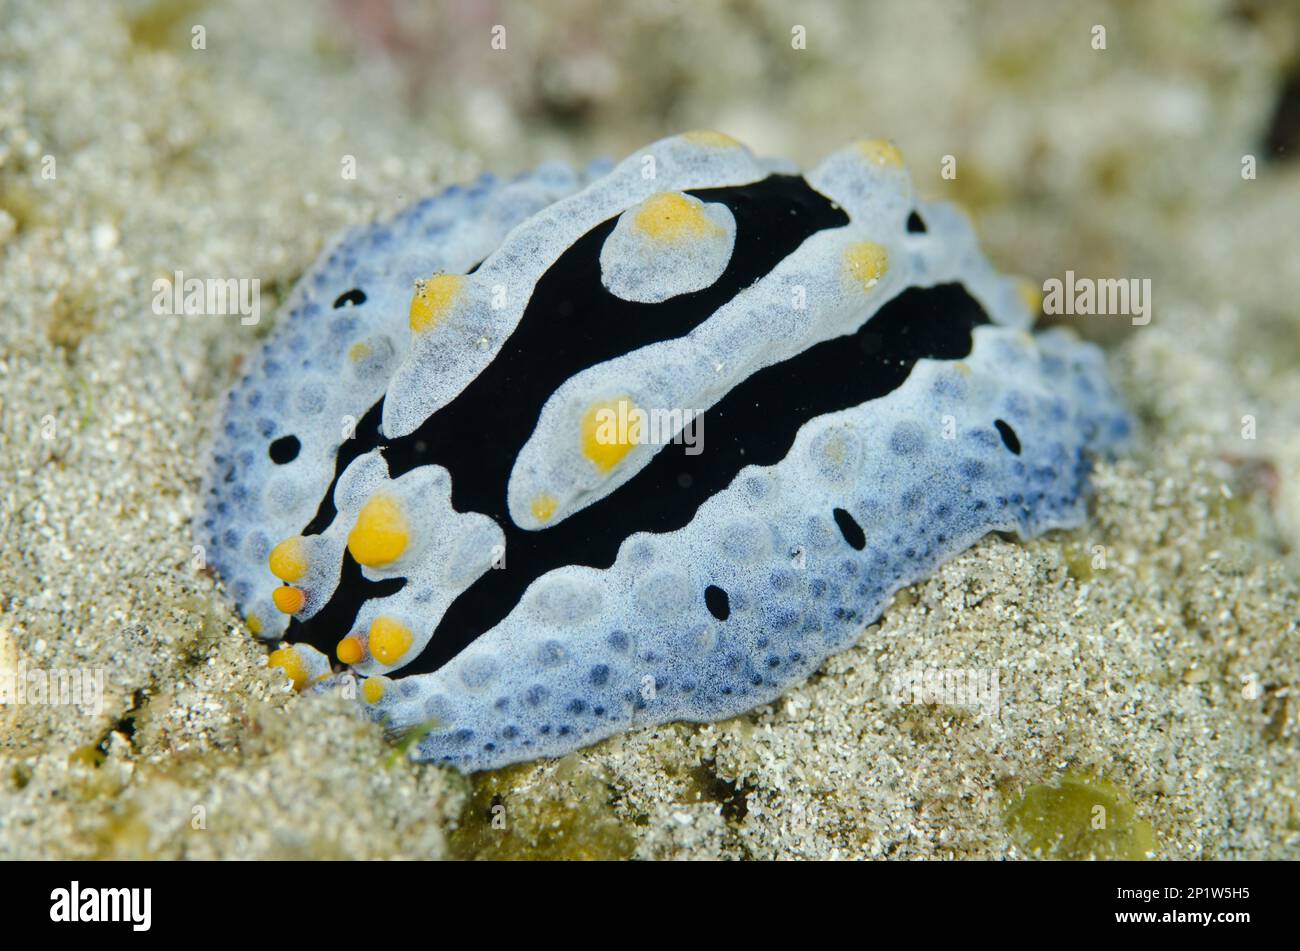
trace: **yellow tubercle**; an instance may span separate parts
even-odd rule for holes
[[[358,637],[350,635],[341,640],[336,648],[336,655],[341,663],[351,665],[359,663],[365,655],[365,648]]]
[[[373,350],[368,343],[362,341],[353,344],[349,349],[347,353],[349,360],[353,362],[358,362],[370,356]]]
[[[411,302],[409,314],[410,327],[413,332],[422,333],[434,328],[444,320],[454,305],[462,289],[465,280],[462,275],[440,274],[418,283],[416,293]]]
[[[858,141],[856,148],[859,154],[870,164],[880,167],[888,167],[901,168],[903,164],[903,158],[899,149],[890,141],[879,139]]]
[[[362,685],[362,694],[366,702],[373,705],[381,701],[386,693],[387,678],[373,677],[365,680]]]
[[[542,494],[533,498],[530,507],[532,516],[540,523],[546,523],[552,518],[558,506],[558,502],[552,495]]]
[[[595,403],[587,409],[581,421],[581,447],[583,455],[603,473],[607,473],[622,460],[640,439],[639,413],[634,417],[636,407],[626,398]]]
[[[1022,278],[1017,281],[1017,291],[1024,305],[1031,315],[1037,317],[1042,313],[1043,301],[1043,293],[1040,286],[1029,280]]]
[[[849,245],[845,250],[843,256],[844,267],[850,278],[860,285],[865,290],[871,290],[888,270],[888,252],[884,246],[870,241],[864,241]]]
[[[397,560],[405,551],[409,543],[409,526],[398,500],[390,495],[377,493],[364,504],[348,537],[347,546],[353,557],[359,564],[369,567],[381,567]]]
[[[668,242],[675,242],[711,234],[721,234],[723,229],[704,214],[703,205],[698,199],[693,199],[679,192],[662,192],[651,196],[643,202],[633,218],[635,228],[652,239]]]
[[[305,545],[301,536],[295,536],[283,540],[272,549],[268,558],[269,567],[273,575],[287,582],[296,582],[306,574],[309,566]]]
[[[368,642],[371,655],[381,663],[387,666],[397,663],[409,650],[413,642],[413,633],[408,627],[396,619],[388,616],[379,616],[372,621],[369,629]]]
[[[741,143],[733,137],[724,133],[713,130],[695,130],[683,134],[682,138],[693,144],[711,148],[733,148],[740,147]]]
[[[250,632],[256,636],[261,634],[262,630],[262,624],[257,614],[250,611],[245,618],[246,624]]]
[[[295,648],[291,646],[276,650],[268,656],[268,667],[282,669],[289,678],[295,690],[300,690],[307,685],[309,677],[307,668],[301,656]]]
[[[305,592],[301,589],[290,586],[280,586],[273,591],[272,599],[277,609],[286,614],[295,614],[302,610],[306,600]]]

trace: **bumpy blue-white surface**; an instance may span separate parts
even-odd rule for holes
[[[268,639],[284,632],[288,622],[270,602],[275,582],[267,576],[267,557],[274,543],[297,532],[312,518],[334,475],[336,451],[367,409],[383,396],[396,369],[410,362],[411,340],[407,317],[414,281],[438,272],[461,273],[488,256],[512,228],[580,186],[581,178],[563,165],[547,165],[507,183],[487,174],[469,187],[454,186],[437,196],[420,200],[390,221],[354,228],[326,250],[291,293],[284,318],[227,399],[213,446],[213,466],[202,493],[210,501],[198,529],[213,564],[245,612],[257,616]],[[483,326],[459,323],[443,341],[448,360],[465,359],[465,352],[482,348]],[[273,465],[264,448],[265,440],[292,433],[303,446],[297,458],[287,466]],[[334,308],[338,296],[360,286],[367,290],[364,303]],[[310,598],[323,601],[330,591],[314,585]],[[349,357],[359,343],[369,352],[362,360]]]
[[[914,203],[906,172],[849,148],[829,156],[806,180],[849,214],[848,226],[816,232],[774,269],[683,337],[653,344],[577,373],[549,399],[509,478],[509,514],[521,528],[542,529],[528,502],[544,491],[556,499],[551,525],[607,496],[648,464],[658,447],[638,445],[608,474],[573,453],[572,423],[592,402],[618,394],[639,405],[707,409],[755,372],[855,329],[906,288],[960,281],[993,321],[974,330],[972,353],[961,361],[920,360],[902,385],[888,395],[805,423],[787,457],[772,467],[747,466],[679,531],[629,536],[609,569],[568,566],[539,577],[507,617],[434,673],[405,676],[370,659],[356,668],[361,675],[397,673],[382,700],[367,709],[399,729],[431,724],[415,755],[475,770],[568,751],[633,726],[731,716],[772,699],[856,639],[895,593],[992,530],[1030,535],[1082,522],[1088,457],[1125,442],[1129,420],[1108,383],[1100,351],[1063,331],[1028,334],[1032,320],[1011,280],[996,274],[980,253],[967,220],[948,206]],[[383,429],[390,438],[412,432],[486,367],[525,311],[532,286],[575,239],[659,192],[756,182],[780,167],[754,159],[745,149],[677,137],[656,143],[593,181],[550,167],[507,184],[490,180],[419,203],[393,221],[350,234],[303,279],[283,322],[231,397],[216,445],[209,507],[200,534],[243,609],[260,617],[264,636],[278,638],[287,623],[269,601],[277,582],[265,569],[271,545],[302,530],[328,488],[347,424],[385,395]],[[487,516],[453,511],[447,469],[425,465],[391,481],[381,454],[372,451],[351,462],[334,492],[339,516],[312,544],[307,617],[330,597],[351,522],[366,498],[381,488],[410,504],[420,545],[394,565],[364,575],[409,579],[402,591],[363,606],[358,629],[382,612],[417,620],[415,657],[447,605],[489,567],[501,529]],[[439,272],[462,274],[480,261],[445,328],[412,341],[406,322],[414,280]],[[637,300],[654,281],[638,273],[635,234],[620,265],[616,245],[601,262],[610,291]],[[845,254],[863,240],[887,248],[889,267],[874,283],[845,278]],[[655,292],[662,300],[717,278],[716,250],[709,249]],[[271,465],[262,446],[280,431],[298,436],[303,450],[288,466]],[[834,509],[848,510],[866,535],[865,548],[852,547],[831,517]],[[731,615],[717,621],[700,595],[711,584],[727,590]],[[369,296],[361,306],[331,309],[337,294],[360,285]],[[1004,420],[1018,435],[1020,452],[1010,452],[993,421]],[[909,233],[906,219],[918,209],[928,231]],[[646,155],[657,160],[657,179],[642,178]],[[347,356],[359,340],[374,359]]]
[[[900,390],[855,409],[818,418],[804,426],[789,457],[776,466],[745,468],[729,489],[707,501],[691,525],[672,534],[633,536],[608,572],[576,567],[560,569],[535,583],[521,607],[437,673],[407,680],[383,706],[398,724],[434,720],[457,728],[430,733],[420,744],[421,755],[471,766],[565,752],[626,727],[731,716],[772,699],[816,669],[824,658],[851,645],[897,589],[926,577],[936,565],[995,529],[1031,536],[1050,528],[1077,525],[1084,519],[1085,447],[1121,439],[1128,431],[1108,389],[1100,354],[1060,331],[1038,335],[993,326],[977,328],[975,350],[964,363],[921,362]],[[830,517],[835,507],[851,511],[869,540],[862,552],[850,548]],[[712,617],[698,593],[712,583],[729,592],[731,615],[724,623]],[[1019,456],[1008,452],[991,420],[1010,422],[1025,448]],[[943,416],[956,419],[957,439],[942,438]]]

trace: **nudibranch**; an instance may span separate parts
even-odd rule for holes
[[[979,251],[970,223],[950,205],[917,201],[897,148],[877,139],[837,150],[807,175],[714,132],[664,138],[621,162],[576,171],[550,164],[506,182],[489,176],[416,203],[389,221],[352,230],[325,253],[291,293],[286,313],[223,406],[196,532],[255,633],[279,646],[270,657],[301,690],[359,684],[358,704],[393,730],[412,733],[412,755],[469,771],[565,753],[634,726],[728,718],[771,700],[857,640],[892,595],[993,530],[1027,536],[1083,522],[1091,459],[1121,449],[1132,429],[1097,348],[1060,329],[1030,333],[1035,314],[1023,281],[997,273]]]

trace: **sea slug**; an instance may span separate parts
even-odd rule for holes
[[[898,149],[878,139],[840,149],[806,175],[715,132],[659,140],[621,163],[576,172],[550,164],[510,181],[487,177],[418,202],[389,221],[348,232],[299,282],[278,325],[222,408],[196,533],[257,635],[282,645],[270,657],[302,690],[358,685],[359,704],[395,731],[413,731],[412,755],[472,771],[569,751],[633,726],[730,717],[774,698],[855,641],[892,595],[993,530],[1028,536],[1082,522],[1091,458],[1123,447],[1132,429],[1097,349],[1059,328],[1035,334],[1021,281],[997,274],[980,252],[968,221],[950,205],[916,201]]]

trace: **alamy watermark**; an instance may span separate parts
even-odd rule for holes
[[[1133,326],[1146,326],[1151,320],[1151,279],[1123,278],[1100,279],[1076,278],[1073,270],[1066,270],[1065,279],[1051,278],[1043,282],[1043,313],[1050,315],[1070,315],[1129,316]]]
[[[154,294],[152,307],[155,314],[171,316],[239,316],[241,325],[256,325],[260,319],[260,278],[185,278],[183,272],[177,270],[172,278],[159,278],[154,281],[152,287]]]
[[[892,673],[885,678],[884,685],[886,699],[896,705],[921,704],[938,704],[976,709],[983,715],[993,717],[998,715],[1001,695],[998,669],[988,668],[948,668],[914,667]]]
[[[615,407],[603,407],[595,413],[595,441],[603,445],[665,445],[670,442],[685,445],[685,455],[696,456],[703,451],[704,410],[673,408],[653,408],[645,411],[626,400],[619,400]]]
[[[81,707],[82,711],[98,716],[104,711],[104,672],[102,668],[58,669],[29,668],[24,660],[11,667],[7,666],[0,667],[0,706],[13,705],[69,705]]]
[[[57,923],[129,923],[136,932],[150,931],[151,925],[152,888],[147,887],[97,888],[81,886],[80,881],[72,880],[69,888],[56,888],[50,892],[50,921]]]

